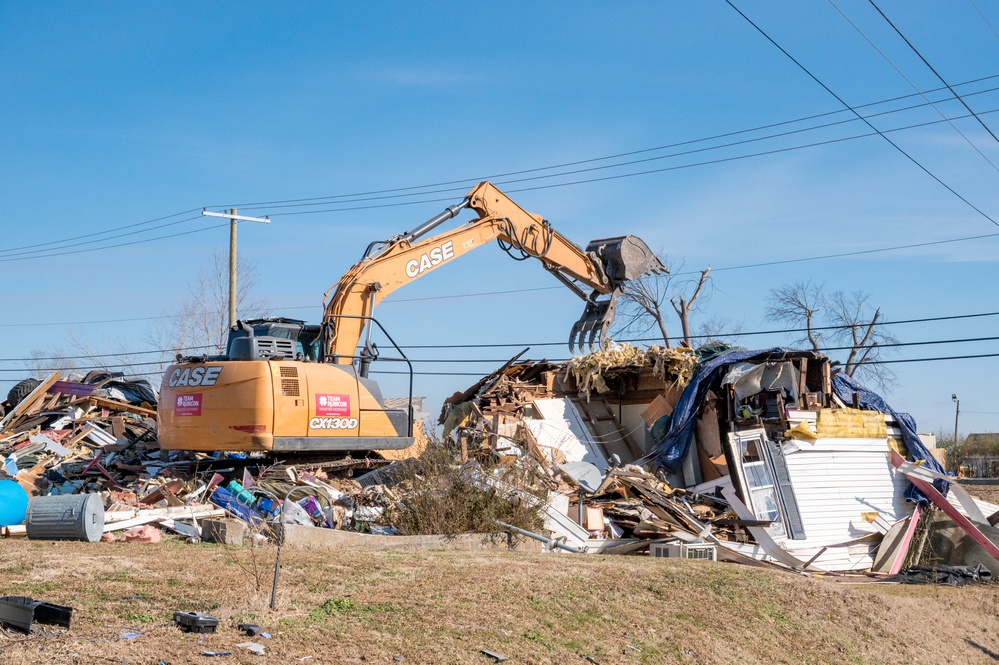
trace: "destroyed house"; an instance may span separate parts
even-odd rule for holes
[[[690,349],[622,348],[573,359],[568,365],[512,362],[453,399],[444,430],[462,445],[463,454],[483,444],[499,455],[533,457],[564,481],[569,500],[602,510],[603,522],[579,519],[589,534],[610,541],[597,546],[590,540],[590,551],[605,551],[638,539],[715,543],[720,558],[774,562],[797,570],[856,571],[899,569],[905,554],[896,547],[898,539],[911,538],[917,521],[908,519],[925,496],[895,467],[907,459],[921,465],[927,481],[944,491],[940,465],[919,439],[910,416],[893,411],[880,397],[832,368],[829,360],[817,352],[776,349],[695,355]],[[604,473],[598,487],[584,491],[566,464],[588,462]],[[982,521],[995,507],[969,507]],[[890,532],[893,551],[880,547]],[[569,514],[580,518],[579,508],[569,508]]]

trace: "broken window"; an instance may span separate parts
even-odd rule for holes
[[[773,538],[805,539],[800,514],[790,481],[783,453],[779,445],[768,440],[762,428],[729,434],[730,441],[734,449],[740,483],[744,492],[744,499],[757,518],[772,522],[766,529]]]

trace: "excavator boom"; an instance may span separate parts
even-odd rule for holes
[[[629,280],[666,269],[644,243],[633,235],[595,240],[583,250],[566,239],[540,216],[523,210],[493,185],[484,181],[471,190],[465,199],[408,232],[370,245],[363,255],[324,296],[324,316],[321,326],[283,318],[241,322],[231,330],[224,355],[181,358],[164,373],[158,416],[160,445],[168,450],[267,452],[286,454],[399,449],[413,444],[414,428],[411,403],[390,408],[366,369],[377,353],[373,343],[357,351],[366,327],[374,322],[373,309],[385,296],[463,255],[493,241],[517,258],[533,258],[586,302],[583,315],[571,331],[570,346],[603,342],[614,316],[616,301]],[[427,236],[432,231],[468,208],[478,216],[450,230]]]
[[[370,244],[363,257],[325,295],[326,360],[331,362],[352,363],[368,318],[377,303],[398,288],[485,244],[495,241],[505,250],[538,259],[547,270],[586,302],[583,314],[570,333],[570,349],[582,348],[584,341],[592,349],[595,342],[602,346],[614,317],[616,301],[628,281],[653,272],[665,272],[665,267],[642,240],[632,235],[592,241],[584,251],[560,234],[542,216],[527,212],[489,182],[483,182],[471,190],[460,204],[454,205],[410,231],[383,242]],[[470,207],[479,217],[453,229],[422,240],[422,236]]]

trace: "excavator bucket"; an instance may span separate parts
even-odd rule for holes
[[[584,351],[584,342],[591,353],[596,341],[601,349],[605,344],[607,334],[615,318],[617,298],[624,292],[626,283],[648,274],[656,274],[669,272],[644,241],[635,236],[628,236],[593,240],[586,246],[586,251],[600,266],[609,279],[612,292],[602,299],[596,291],[588,299],[582,316],[574,325],[570,333],[569,346],[572,353]]]

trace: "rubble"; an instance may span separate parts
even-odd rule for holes
[[[963,529],[957,538],[974,543],[993,573],[999,573],[999,550],[986,535],[999,514],[999,507],[972,499],[959,487],[944,500],[945,479],[935,455],[922,444],[908,415],[894,412],[880,397],[833,370],[828,359],[817,353],[776,349],[753,351],[713,348],[700,354],[686,348],[640,350],[625,346],[573,359],[566,365],[512,361],[447,402],[440,423],[462,460],[490,457],[534,468],[548,489],[546,506],[569,518],[568,526],[546,517],[546,533],[527,535],[570,545],[570,551],[635,554],[647,552],[689,558],[708,558],[829,574],[896,574],[931,557],[925,539],[915,538],[939,509]],[[599,486],[581,480],[579,464],[593,467]]]
[[[420,457],[291,463],[262,457],[161,451],[156,440],[155,393],[142,384],[96,374],[75,382],[54,375],[27,387],[0,422],[0,484],[7,474],[32,501],[98,495],[104,510],[104,526],[82,537],[67,523],[43,536],[109,541],[158,542],[165,530],[191,542],[209,541],[228,547],[269,539],[281,542],[284,524],[366,534],[374,540],[403,535],[450,535],[475,532],[514,533],[555,552],[648,555],[717,560],[825,574],[898,575],[908,568],[929,563],[934,541],[949,555],[937,564],[982,566],[999,576],[999,549],[995,545],[999,508],[976,500],[956,485],[945,499],[947,475],[919,439],[909,416],[893,411],[880,397],[834,371],[828,360],[817,353],[779,349],[761,351],[620,346],[559,363],[519,360],[521,354],[445,402],[440,418],[444,439],[420,447]],[[31,521],[1,527],[5,536],[33,535]]]

